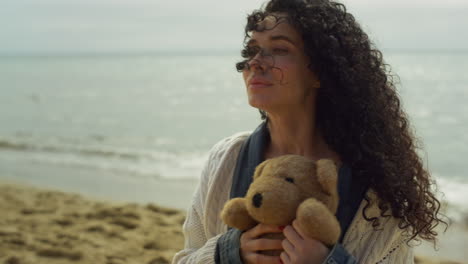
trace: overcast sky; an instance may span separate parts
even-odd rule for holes
[[[143,0],[2,0],[0,7],[0,53],[62,53],[85,52],[126,52],[169,51],[213,50],[222,51],[236,51],[240,48],[246,14],[261,5],[265,1],[253,0],[185,0],[181,1]],[[444,50],[461,49],[468,49],[468,0],[391,0],[345,0],[345,4],[380,48],[385,49],[440,49]]]

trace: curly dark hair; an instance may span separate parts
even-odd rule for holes
[[[236,64],[237,70],[241,72],[246,68],[253,54],[247,45],[251,32],[267,30],[258,26],[268,16],[279,17],[279,13],[287,15],[287,20],[302,36],[304,43],[304,51],[311,61],[309,68],[316,73],[320,81],[317,98],[317,114],[316,125],[323,133],[327,144],[340,155],[343,162],[350,165],[353,170],[353,178],[373,189],[378,194],[381,217],[393,216],[400,219],[399,228],[408,230],[412,240],[418,237],[435,243],[437,234],[435,227],[441,223],[447,225],[439,212],[440,204],[434,193],[435,184],[416,151],[422,147],[414,135],[406,114],[403,110],[395,87],[394,74],[391,74],[389,65],[384,62],[382,54],[375,46],[343,4],[326,0],[271,0],[260,10],[256,10],[248,16],[245,30],[244,49],[241,55],[246,59]],[[366,195],[367,205],[362,216],[376,228],[379,224],[379,218],[366,216],[370,200]],[[266,113],[260,110],[263,119],[267,118]]]

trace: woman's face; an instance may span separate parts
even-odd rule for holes
[[[308,68],[309,60],[304,51],[304,46],[302,38],[298,31],[293,26],[288,23],[284,16],[278,19],[272,16],[266,17],[259,25],[268,29],[261,32],[255,31],[251,33],[251,37],[247,44],[248,50],[252,50],[248,63],[249,66],[244,68],[243,76],[247,90],[249,104],[254,107],[261,109],[269,113],[280,113],[284,111],[289,111],[309,105],[315,98],[315,91],[319,86],[319,82],[315,74]]]

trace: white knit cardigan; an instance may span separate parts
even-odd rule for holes
[[[215,145],[210,152],[209,158],[202,171],[201,178],[189,208],[183,228],[185,239],[184,249],[177,253],[173,259],[173,264],[192,263],[203,263],[209,264],[214,263],[214,255],[218,238],[227,231],[227,227],[221,220],[219,215],[225,203],[229,198],[234,170],[240,148],[250,133],[245,132],[236,134],[222,140]],[[359,263],[396,263],[401,264],[414,263],[413,248],[406,243],[409,237],[408,233],[398,228],[398,220],[391,217],[380,218],[380,225],[376,231],[369,222],[362,217],[362,211],[367,202],[363,201],[344,237],[342,244],[347,251],[357,259]],[[379,209],[377,205],[377,198],[374,192],[370,191],[366,194],[371,198],[370,208],[366,212],[368,216],[379,217]]]

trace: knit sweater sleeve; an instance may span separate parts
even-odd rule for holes
[[[247,137],[249,133],[240,133],[224,139],[216,144],[210,152],[208,160],[203,168],[200,180],[192,199],[192,203],[188,210],[186,219],[183,225],[183,232],[185,239],[184,249],[177,253],[174,257],[172,262],[173,264],[192,263],[215,263],[214,256],[218,239],[223,233],[227,231],[227,226],[219,219],[219,214],[224,204],[229,198],[230,188],[232,181],[232,177],[240,148]]]
[[[407,230],[403,230],[399,228],[399,220],[393,217],[381,217],[379,208],[377,195],[372,190],[367,193],[370,200],[369,205],[364,199],[349,229],[344,238],[343,244],[347,251],[357,259],[358,263],[369,263],[388,264],[393,263],[410,264],[414,263],[413,247],[407,243],[411,237]],[[372,222],[366,221],[362,215],[363,211],[367,206],[366,215],[369,217],[374,217],[379,218],[379,224],[375,229],[372,225]]]

